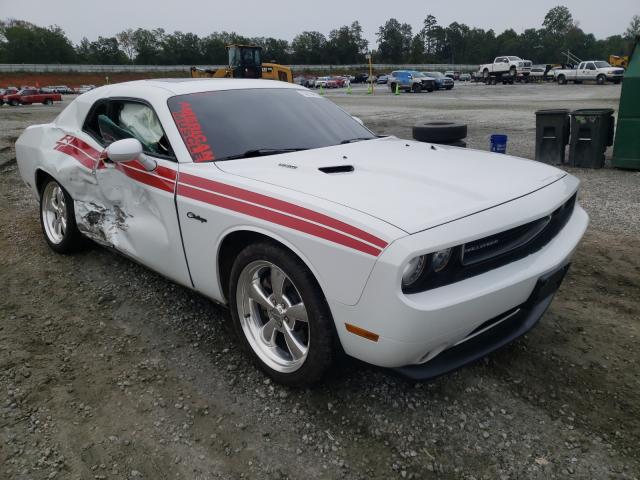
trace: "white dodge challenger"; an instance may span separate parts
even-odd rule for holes
[[[65,254],[81,247],[85,236],[130,257],[178,283],[228,306],[241,344],[265,372],[279,382],[296,385],[318,381],[342,353],[419,380],[435,377],[480,358],[533,328],[551,302],[589,221],[576,199],[579,180],[558,169],[540,163],[497,154],[377,136],[330,101],[300,86],[264,80],[214,79],[173,79],[129,82],[101,87],[77,97],[52,123],[28,127],[15,144],[21,176],[40,201],[40,217],[45,239],[54,251]]]

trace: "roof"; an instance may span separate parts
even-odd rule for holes
[[[214,91],[249,89],[303,89],[305,88],[295,84],[274,80],[252,79],[215,78],[168,78],[166,79],[159,79],[139,80],[107,85],[93,89],[77,97],[57,118],[55,122],[60,125],[77,125],[86,115],[91,105],[100,98],[117,97],[132,97],[145,99],[153,104],[157,102],[166,102],[167,98],[177,95]]]
[[[114,92],[120,89],[126,90],[130,87],[144,86],[146,88],[152,87],[164,89],[172,94],[178,95],[208,91],[213,91],[239,89],[278,88],[303,88],[299,86],[282,81],[257,79],[210,78],[167,78],[165,79],[152,79],[127,82],[111,85]]]

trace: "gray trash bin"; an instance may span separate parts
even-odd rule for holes
[[[580,109],[571,112],[571,134],[569,160],[569,164],[573,166],[591,168],[603,168],[605,159],[604,156],[607,146],[612,145],[613,141],[614,124],[613,109]]]
[[[565,148],[569,141],[569,129],[570,125],[569,114],[569,110],[565,109],[546,109],[536,111],[536,134],[535,159],[542,162],[556,165],[565,163]]]

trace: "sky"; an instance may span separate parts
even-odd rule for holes
[[[415,34],[420,28],[427,14],[433,14],[443,27],[454,21],[486,29],[493,28],[498,34],[509,27],[520,33],[526,28],[539,28],[547,11],[558,4],[567,6],[582,29],[600,38],[624,33],[633,15],[640,14],[640,0],[530,0],[454,0],[444,1],[416,0],[386,1],[338,0],[307,1],[263,0],[240,0],[223,2],[219,0],[181,0],[172,2],[153,0],[31,0],[27,3],[14,0],[0,0],[0,17],[21,19],[43,26],[55,24],[63,28],[72,42],[77,43],[84,37],[94,40],[99,36],[111,36],[120,31],[130,28],[152,28],[161,27],[170,32],[177,30],[205,36],[214,31],[232,31],[245,36],[268,36],[290,40],[297,34],[306,30],[316,30],[328,35],[330,30],[358,20],[371,47],[375,48],[377,29],[387,20],[392,17],[412,25]]]

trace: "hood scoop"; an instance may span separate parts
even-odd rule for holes
[[[331,174],[350,173],[354,171],[354,167],[351,165],[336,165],[338,166],[319,167],[318,170],[322,171],[322,172],[327,174]]]

